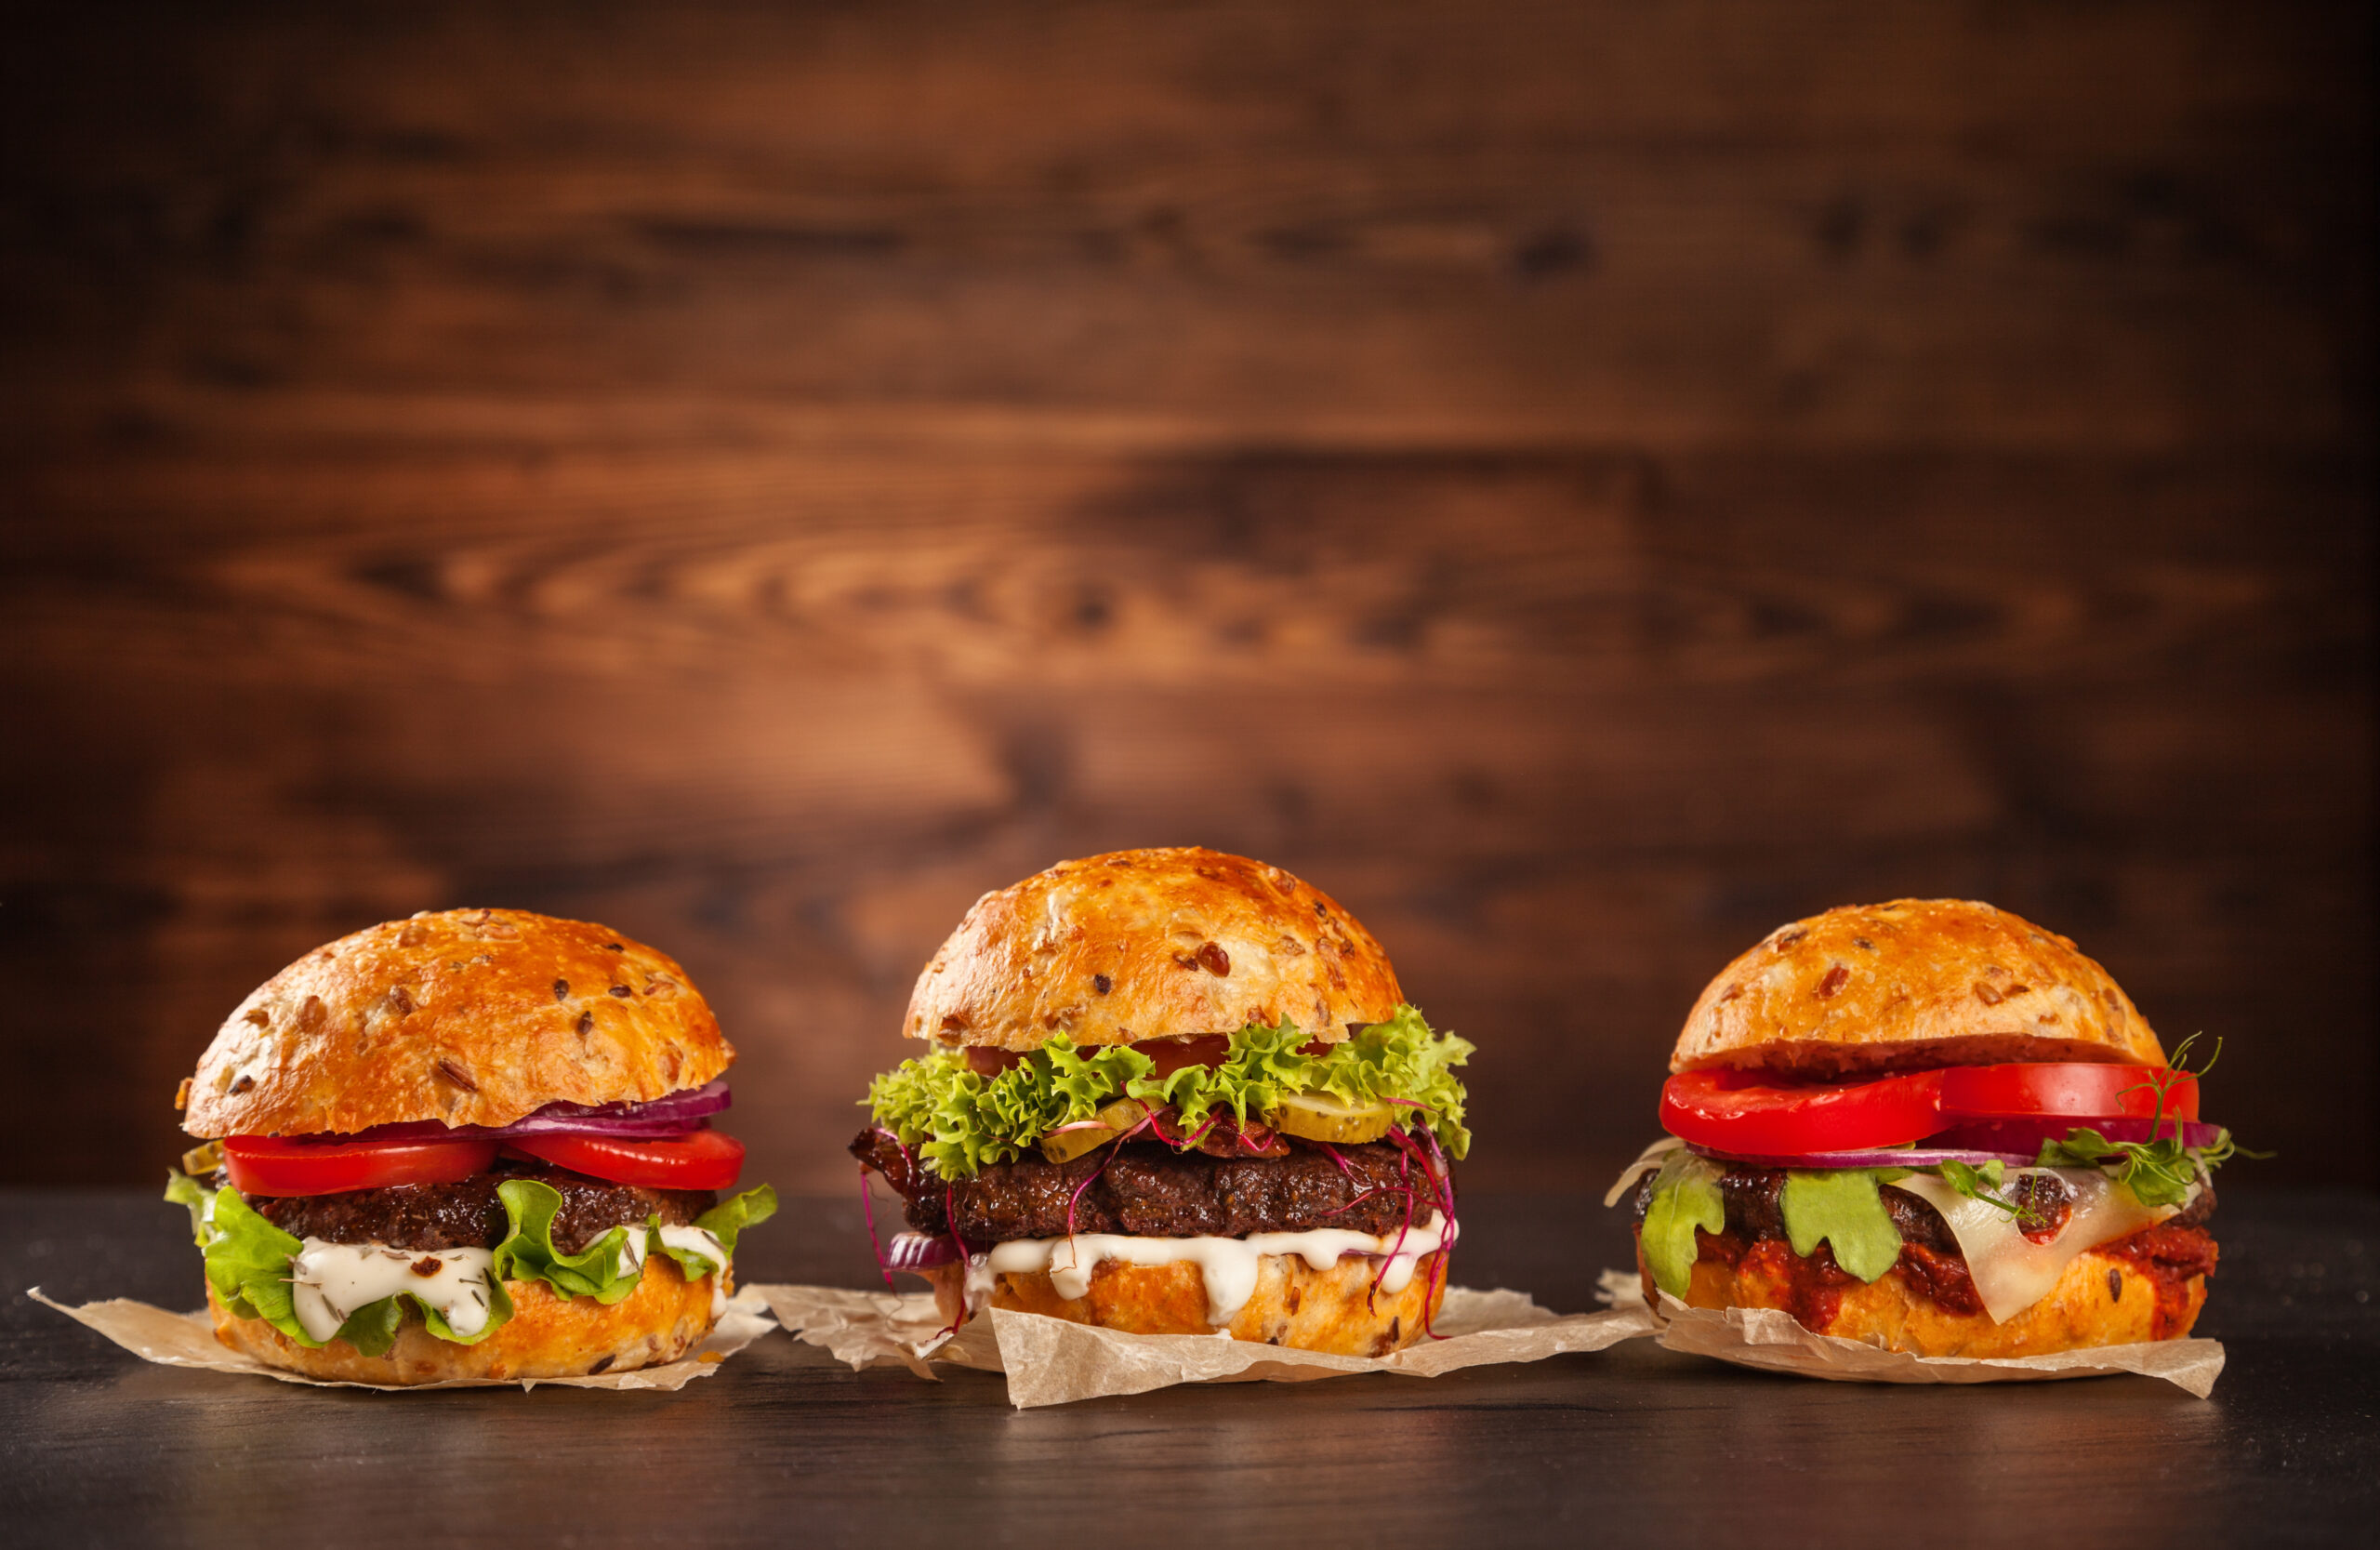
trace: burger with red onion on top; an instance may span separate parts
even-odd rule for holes
[[[2065,938],[1986,904],[1955,900],[1906,900],[1834,910],[1782,927],[1726,968],[1701,995],[1678,1040],[1659,1107],[1667,1135],[1624,1173],[1606,1203],[1633,1194],[1640,1270],[1648,1303],[1784,1309],[1809,1330],[1928,1357],[2001,1358],[2185,1337],[2197,1318],[2216,1264],[2212,1172],[2236,1151],[2228,1132],[2201,1120],[2198,1075],[2183,1068],[2187,1041],[2171,1061],[2146,1020],[2103,969]]]
[[[477,909],[426,913],[357,933],[307,954],[249,996],[224,1025],[176,1099],[189,1133],[206,1139],[170,1178],[167,1198],[191,1208],[218,1340],[269,1365],[317,1378],[386,1384],[586,1375],[671,1361],[700,1342],[723,1310],[738,1233],[775,1210],[767,1186],[734,1194],[745,1148],[711,1125],[729,1102],[723,1074],[734,1055],[704,1000],[674,960],[601,926],[518,911]]]
[[[1442,1297],[1455,1228],[1449,1160],[1466,1150],[1462,1089],[1452,1073],[1472,1046],[1433,1029],[1404,999],[1382,947],[1339,904],[1281,868],[1199,848],[1126,851],[1062,864],[980,900],[919,977],[904,1029],[926,1049],[874,1082],[854,1155],[902,1197],[908,1230],[894,1238],[886,1265],[925,1276],[953,1324],[994,1307],[1143,1333],[1211,1333],[1338,1354],[1382,1355],[1423,1336]]]

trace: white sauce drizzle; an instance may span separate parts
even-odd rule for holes
[[[665,1247],[708,1259],[713,1265],[712,1315],[715,1319],[724,1316],[727,1301],[723,1287],[730,1256],[715,1235],[707,1230],[694,1226],[668,1225],[657,1228]]]
[[[2039,1245],[2025,1238],[2008,1212],[1958,1193],[1938,1176],[1914,1172],[1891,1186],[1918,1196],[1935,1207],[1958,1241],[1980,1301],[1994,1323],[2002,1323],[2044,1298],[2056,1287],[2072,1260],[2084,1251],[2140,1230],[2176,1213],[2180,1207],[2143,1207],[2131,1192],[2099,1169],[2019,1169],[2007,1172],[2001,1193],[2009,1196],[2023,1175],[2033,1172],[2053,1172],[2075,1190],[2072,1212],[2056,1238]]]
[[[398,1292],[409,1292],[438,1312],[456,1334],[469,1337],[485,1327],[489,1315],[488,1273],[493,1262],[493,1251],[477,1248],[410,1251],[374,1244],[337,1244],[309,1237],[290,1265],[295,1316],[310,1338],[329,1341],[354,1311]]]
[[[1409,1285],[1419,1259],[1455,1240],[1459,1229],[1442,1217],[1402,1233],[1380,1237],[1341,1228],[1252,1234],[1243,1239],[1218,1237],[1164,1238],[1091,1233],[1051,1239],[1010,1240],[969,1258],[966,1278],[967,1303],[971,1313],[986,1305],[998,1274],[1047,1271],[1059,1296],[1069,1300],[1084,1296],[1099,1264],[1109,1259],[1142,1266],[1190,1262],[1199,1266],[1208,1301],[1209,1325],[1219,1330],[1232,1322],[1255,1292],[1264,1255],[1297,1255],[1316,1270],[1328,1270],[1348,1254],[1388,1260],[1379,1279],[1382,1290],[1395,1295]]]
[[[328,1341],[356,1310],[397,1292],[412,1293],[439,1313],[456,1335],[470,1336],[484,1328],[489,1316],[488,1278],[494,1252],[479,1247],[412,1252],[377,1244],[337,1244],[309,1237],[290,1264],[294,1312],[311,1338]],[[730,1257],[714,1233],[690,1225],[665,1225],[657,1229],[664,1245],[711,1262],[713,1318],[723,1317],[727,1302],[722,1284]],[[650,1252],[651,1230],[643,1224],[630,1224],[618,1249],[618,1273],[624,1277],[640,1274]],[[213,1198],[205,1203],[211,1217]]]

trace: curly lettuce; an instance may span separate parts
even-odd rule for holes
[[[939,1052],[910,1060],[874,1080],[864,1104],[877,1123],[917,1150],[936,1174],[946,1179],[969,1178],[987,1164],[1014,1159],[1057,1127],[1091,1118],[1104,1104],[1127,1096],[1176,1108],[1183,1125],[1194,1128],[1221,1109],[1242,1124],[1263,1120],[1285,1097],[1301,1093],[1325,1093],[1351,1105],[1388,1102],[1410,1113],[1406,1125],[1425,1127],[1458,1159],[1468,1152],[1464,1090],[1453,1072],[1474,1050],[1469,1041],[1433,1030],[1416,1008],[1402,1004],[1387,1021],[1364,1027],[1317,1056],[1302,1053],[1309,1037],[1286,1017],[1276,1025],[1250,1024],[1231,1036],[1224,1060],[1216,1066],[1185,1066],[1159,1079],[1149,1057],[1126,1045],[1080,1050],[1063,1035],[1053,1036],[999,1076],[988,1079],[971,1069],[958,1052]]]
[[[657,1215],[641,1224],[615,1226],[575,1254],[562,1253],[550,1239],[551,1225],[563,1201],[558,1191],[537,1180],[515,1179],[501,1183],[497,1192],[508,1214],[509,1231],[492,1255],[489,1318],[483,1328],[468,1336],[456,1333],[435,1308],[411,1293],[398,1292],[354,1310],[334,1336],[368,1357],[383,1356],[393,1343],[410,1305],[434,1336],[459,1345],[476,1345],[513,1317],[504,1281],[543,1280],[565,1299],[588,1295],[606,1306],[628,1297],[641,1279],[644,1254],[623,1255],[631,1233],[646,1234],[645,1252],[668,1252],[691,1279],[718,1269],[707,1256],[662,1242]],[[195,1241],[204,1252],[205,1276],[219,1300],[235,1317],[259,1318],[308,1349],[328,1344],[311,1337],[296,1317],[289,1267],[304,1244],[254,1211],[235,1188],[213,1189],[178,1172],[170,1172],[165,1198],[191,1210]],[[712,1233],[731,1258],[739,1231],[774,1214],[777,1202],[771,1187],[762,1185],[719,1203],[694,1224]]]

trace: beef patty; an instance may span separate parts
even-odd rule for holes
[[[1434,1220],[1436,1191],[1421,1168],[1392,1145],[1378,1143],[1336,1147],[1345,1171],[1325,1151],[1293,1141],[1290,1156],[1276,1159],[1218,1158],[1141,1141],[1107,1147],[1061,1164],[1034,1156],[987,1166],[972,1178],[949,1184],[910,1159],[885,1132],[863,1131],[849,1149],[905,1196],[907,1225],[923,1233],[956,1233],[971,1245],[1067,1234],[1069,1199],[1076,1195],[1071,1230],[1153,1237],[1243,1236],[1252,1233],[1340,1227],[1383,1237],[1395,1235],[1409,1221],[1417,1226]]]
[[[251,1208],[291,1236],[341,1243],[374,1243],[414,1251],[496,1246],[508,1233],[509,1219],[496,1188],[509,1179],[530,1179],[553,1186],[563,1198],[549,1232],[557,1249],[575,1254],[613,1226],[642,1222],[657,1213],[665,1225],[686,1225],[716,1203],[713,1192],[652,1189],[615,1184],[548,1166],[500,1159],[496,1169],[453,1184],[406,1185],[321,1196],[246,1199]]]

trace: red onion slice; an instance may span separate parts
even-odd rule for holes
[[[699,1087],[670,1093],[654,1100],[589,1106],[557,1103],[544,1106],[520,1122],[546,1118],[668,1119],[691,1119],[722,1112],[733,1104],[725,1077],[719,1077]]]
[[[583,1106],[557,1102],[502,1127],[450,1126],[433,1120],[387,1125],[333,1138],[343,1142],[432,1139],[501,1139],[526,1135],[575,1133],[640,1139],[669,1138],[708,1128],[709,1116],[726,1110],[733,1102],[724,1077],[706,1084],[647,1102]]]
[[[1716,1161],[1739,1163],[1765,1169],[1831,1170],[1890,1167],[1923,1168],[1953,1161],[1977,1166],[1996,1160],[2011,1166],[2030,1166],[2037,1153],[1943,1148],[1846,1150],[1782,1157],[1738,1156],[1690,1145],[1687,1149]]]
[[[963,1256],[955,1241],[946,1235],[903,1231],[892,1238],[884,1255],[884,1265],[889,1270],[919,1271],[932,1266],[959,1262]]]

